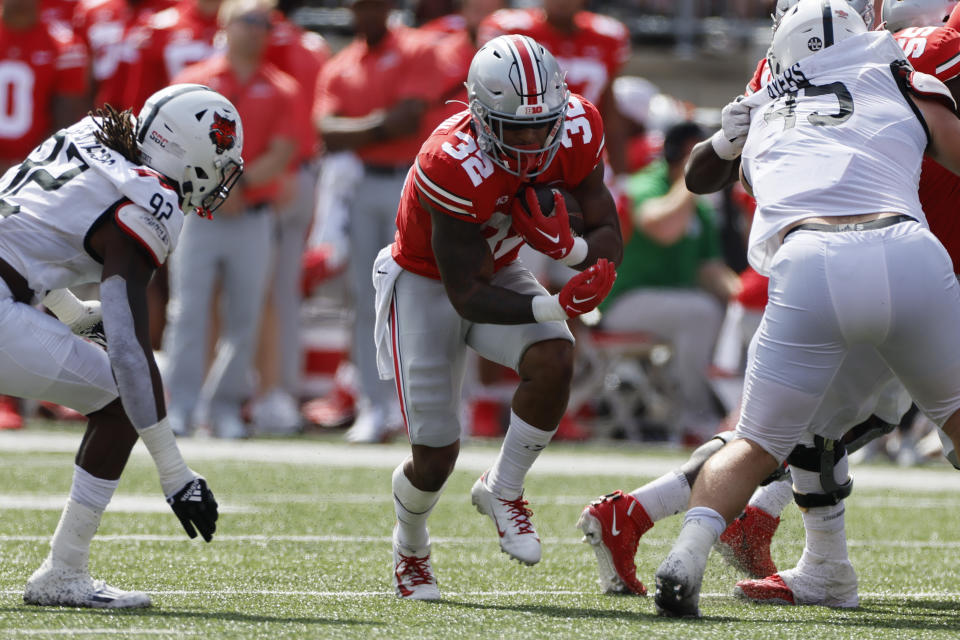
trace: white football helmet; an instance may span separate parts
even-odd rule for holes
[[[145,103],[137,118],[136,136],[143,164],[157,171],[177,183],[183,200],[182,205],[196,207],[199,214],[208,216],[222,204],[243,171],[242,149],[243,137],[241,120],[234,105],[219,93],[205,86],[196,84],[174,84],[153,94]]]
[[[801,0],[785,13],[776,27],[767,57],[769,68],[774,75],[780,74],[797,62],[819,51],[848,38],[866,32],[867,28],[860,15],[845,0]]]
[[[469,69],[466,84],[470,112],[480,148],[498,165],[514,175],[536,176],[546,170],[554,158],[562,139],[569,96],[563,73],[552,54],[532,38],[518,35],[506,35],[492,39],[475,54]],[[504,140],[504,129],[535,128],[549,126],[547,138],[542,147],[530,148],[509,145]]]
[[[957,4],[957,0],[883,0],[881,16],[887,30],[894,32],[910,27],[942,26],[949,18],[952,11]]]
[[[872,27],[875,17],[873,0],[846,0],[851,7],[859,13],[868,29]],[[785,13],[799,2],[799,0],[778,0],[775,6],[773,17],[774,29]]]

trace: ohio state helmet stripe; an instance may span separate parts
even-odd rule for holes
[[[823,44],[824,48],[834,45],[834,36],[832,12],[832,0],[822,0],[823,29],[825,42]]]
[[[528,38],[524,36],[514,35],[508,37],[508,43],[516,60],[520,73],[522,97],[524,104],[537,104],[543,91],[536,65],[536,57]]]

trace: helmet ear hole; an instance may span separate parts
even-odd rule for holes
[[[194,169],[196,174],[198,178],[203,179],[208,179],[210,176],[206,173],[202,167],[195,167]]]

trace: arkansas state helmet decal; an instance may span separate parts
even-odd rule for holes
[[[221,154],[225,151],[231,149],[235,146],[237,134],[236,127],[236,121],[214,112],[209,134],[211,141],[215,144],[216,148],[217,154]]]

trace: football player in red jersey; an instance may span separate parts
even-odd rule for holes
[[[0,172],[21,161],[34,147],[53,131],[73,122],[81,116],[85,107],[87,54],[83,45],[76,40],[67,26],[61,23],[45,23],[40,20],[38,0],[3,0],[0,24],[0,101],[4,108],[0,109]]]
[[[73,15],[72,25],[77,37],[83,40],[90,52],[91,75],[95,85],[93,104],[98,107],[108,103],[117,108],[122,108],[124,86],[128,77],[131,58],[126,38],[132,25],[146,22],[151,15],[172,5],[175,0],[79,0]]]
[[[480,25],[479,38],[481,43],[501,34],[512,33],[529,36],[550,50],[566,74],[566,80],[572,93],[582,95],[600,108],[607,133],[607,152],[611,166],[617,175],[626,172],[626,151],[623,124],[612,93],[612,82],[628,59],[630,52],[629,32],[623,24],[613,18],[583,10],[586,0],[544,0],[542,9],[501,10],[491,15]]]
[[[597,109],[583,97],[569,94],[556,60],[545,48],[526,36],[509,35],[493,39],[476,53],[467,77],[469,109],[448,119],[425,141],[405,182],[397,219],[396,241],[379,252],[373,274],[377,297],[376,341],[381,377],[394,379],[413,454],[392,473],[397,521],[393,537],[395,589],[402,598],[434,600],[441,596],[430,563],[430,544],[426,521],[456,463],[460,438],[458,407],[466,347],[517,371],[521,380],[513,399],[510,427],[495,463],[473,486],[471,499],[480,512],[493,518],[503,551],[524,564],[534,564],[541,559],[540,543],[523,492],[524,476],[553,435],[567,404],[573,357],[572,337],[564,321],[595,308],[611,288],[623,248],[614,202],[602,179],[603,128]],[[523,242],[582,271],[551,297],[515,256]],[[543,215],[530,183],[556,184],[570,191],[581,205],[585,222],[584,237],[572,237],[563,198],[556,192],[553,215]]]
[[[122,105],[136,110],[141,107],[148,96],[169,84],[172,78],[189,65],[206,60],[214,53],[213,40],[219,28],[217,16],[222,0],[179,0],[176,5],[152,15],[143,23],[132,28],[129,39],[134,58],[131,63],[122,98]]]

